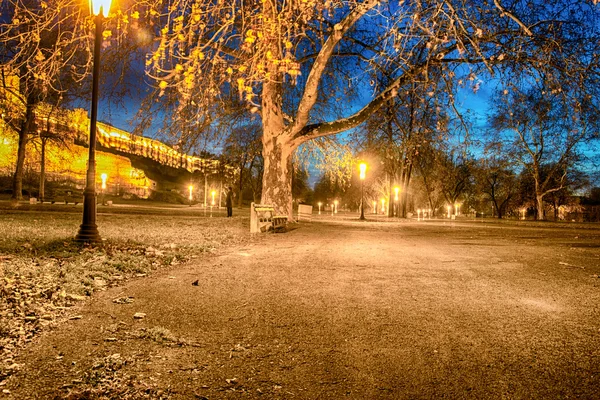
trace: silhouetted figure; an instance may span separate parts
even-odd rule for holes
[[[233,195],[232,186],[228,187],[228,191],[226,197],[226,203],[227,213],[227,217],[232,217],[232,211]]]

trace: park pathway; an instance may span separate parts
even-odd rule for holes
[[[18,358],[23,369],[10,380],[11,399],[76,397],[82,393],[101,392],[109,398],[131,393],[150,398],[200,399],[245,398],[317,399],[440,398],[597,398],[600,380],[600,229],[533,229],[526,226],[450,223],[331,222],[320,220],[282,234],[268,235],[249,246],[237,247],[98,293],[78,313],[82,318],[67,321],[57,330],[44,335]]]

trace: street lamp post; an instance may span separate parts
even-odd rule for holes
[[[399,193],[400,189],[399,187],[395,187],[394,189],[395,193],[394,204],[393,212],[395,207],[396,216],[399,217],[398,203],[399,197]]]
[[[364,220],[366,219],[364,215],[364,182],[366,175],[366,170],[367,166],[366,163],[360,163],[359,167],[360,173],[359,178],[360,176],[361,184],[361,200],[360,204],[361,212],[359,219],[360,220]]]
[[[321,210],[322,202],[318,202],[318,212],[319,216],[321,214]]]
[[[213,190],[212,189],[211,194],[212,199],[211,201],[210,216],[212,217],[213,208],[215,205],[215,195],[217,193]]]
[[[96,213],[97,209],[96,198],[97,197],[95,185],[96,169],[95,161],[96,131],[98,100],[98,93],[100,66],[100,52],[101,48],[104,14],[108,14],[110,8],[111,0],[90,0],[90,10],[94,16],[95,28],[93,59],[92,84],[92,98],[90,122],[88,168],[86,178],[86,186],[83,193],[84,197],[83,202],[83,219],[78,232],[74,240],[80,242],[100,242],[101,238],[98,231],[96,223]]]
[[[107,178],[107,174],[106,173],[102,173],[101,176],[101,180],[102,184],[101,185],[102,191],[101,196],[102,194],[102,198],[101,201],[102,205],[105,205],[105,194]]]
[[[192,206],[193,196],[193,185],[189,185],[189,204],[190,208]]]

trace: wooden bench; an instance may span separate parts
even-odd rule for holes
[[[309,205],[300,204],[299,206],[298,204],[298,221],[306,221],[311,222],[312,220],[312,211],[313,207]]]
[[[274,215],[275,211],[274,206],[272,205],[259,204],[251,203],[251,214],[250,229],[251,233],[274,231],[286,228],[288,216]]]
[[[62,203],[67,204],[72,203],[77,205],[82,202],[83,194],[78,192],[73,193],[69,191],[65,193],[57,192],[59,193],[53,193],[48,196],[44,197],[43,201],[40,200],[40,203],[49,203],[53,204],[58,203],[58,204]]]

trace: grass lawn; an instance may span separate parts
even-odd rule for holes
[[[24,205],[15,210],[4,202],[0,214],[0,380],[11,373],[13,355],[45,327],[54,326],[68,309],[96,291],[120,284],[131,277],[141,277],[160,267],[173,266],[226,246],[251,240],[247,216],[224,219],[224,211],[214,210],[213,216],[197,208],[170,206],[129,206],[99,207],[97,221],[103,243],[95,246],[82,245],[73,241],[81,223],[81,205]]]

